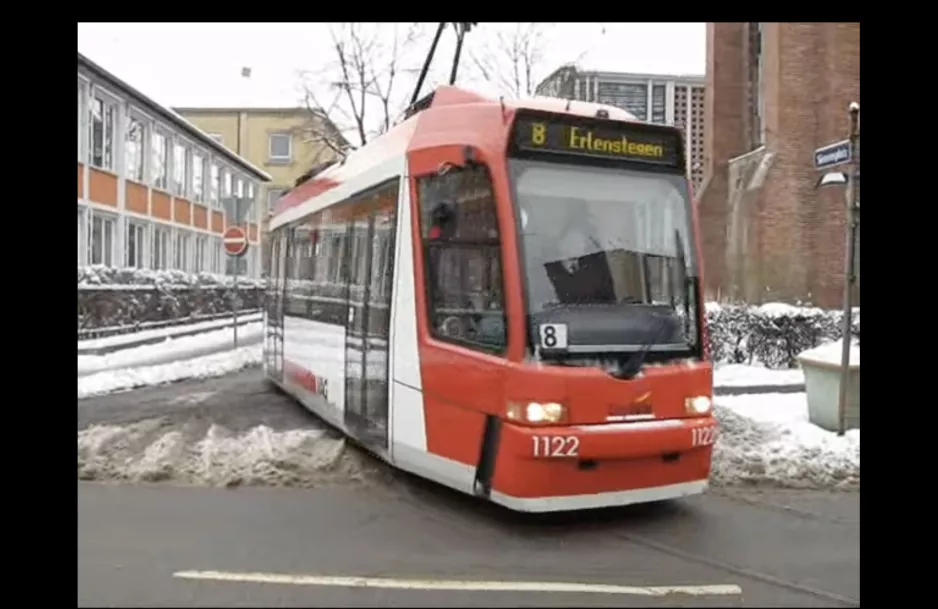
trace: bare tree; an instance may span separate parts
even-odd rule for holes
[[[403,107],[402,99],[406,99],[406,92],[402,91],[401,78],[412,72],[410,51],[420,32],[419,25],[345,23],[330,28],[331,39],[330,50],[332,59],[319,69],[302,73],[304,102],[310,113],[310,122],[302,128],[307,138],[318,143],[329,156],[343,158],[352,149],[363,146],[372,138],[388,130]]]
[[[503,94],[514,97],[532,96],[542,71],[547,31],[550,25],[538,23],[517,23],[506,27],[494,26],[490,39],[481,50],[477,44],[468,53],[470,65],[479,76],[497,88]],[[490,30],[492,26],[481,25],[478,30]]]

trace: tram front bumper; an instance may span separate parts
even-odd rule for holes
[[[711,416],[693,418],[574,426],[531,427],[504,423],[501,431],[496,465],[492,483],[491,500],[522,511],[550,511],[612,506],[662,500],[700,493],[706,489],[711,463],[712,445],[716,438],[716,420]]]

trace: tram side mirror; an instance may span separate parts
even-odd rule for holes
[[[432,239],[447,239],[451,237],[455,234],[457,226],[455,208],[453,204],[447,201],[441,201],[432,208],[430,214],[430,224],[429,237]]]

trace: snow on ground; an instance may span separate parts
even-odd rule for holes
[[[257,485],[309,487],[331,482],[363,482],[371,479],[376,470],[374,465],[355,451],[347,450],[344,439],[330,437],[324,430],[301,429],[278,432],[262,425],[237,435],[220,426],[193,419],[181,425],[174,425],[163,419],[150,419],[125,426],[93,426],[78,432],[78,477],[85,480],[173,481],[178,483],[211,486]]]
[[[149,385],[155,385],[193,378],[206,378],[224,375],[252,365],[259,365],[262,360],[262,347],[259,343],[206,356],[154,365],[107,370],[101,371],[78,378],[78,399]]]
[[[79,347],[85,349],[95,349],[111,347],[134,343],[138,341],[163,337],[169,337],[180,332],[197,331],[203,331],[230,326],[232,322],[231,317],[226,318],[188,324],[177,325],[168,327],[146,330],[113,336],[78,341]],[[253,313],[239,317],[239,321],[259,321],[263,318],[261,313]]]
[[[797,385],[804,385],[804,374],[800,368],[792,369],[772,369],[761,366],[741,364],[719,364],[714,367],[713,378],[714,387],[741,387]]]
[[[174,339],[170,338],[161,343],[130,348],[104,355],[88,355],[78,356],[78,376],[83,377],[97,372],[153,365],[191,358],[233,348],[233,329],[229,328],[207,332],[198,335],[182,337]],[[251,345],[262,341],[264,329],[261,321],[238,327],[239,345]]]
[[[714,410],[719,423],[719,435],[714,448],[711,480],[716,485],[765,484],[795,488],[857,488],[860,483],[860,430],[849,430],[843,438],[809,423],[806,395],[802,393],[787,394],[751,394],[716,398]]]

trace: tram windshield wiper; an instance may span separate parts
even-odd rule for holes
[[[652,347],[659,342],[668,327],[668,318],[665,316],[660,316],[654,329],[652,337],[641,345],[640,349],[629,357],[623,365],[616,376],[627,380],[633,378],[640,372],[645,361]]]

